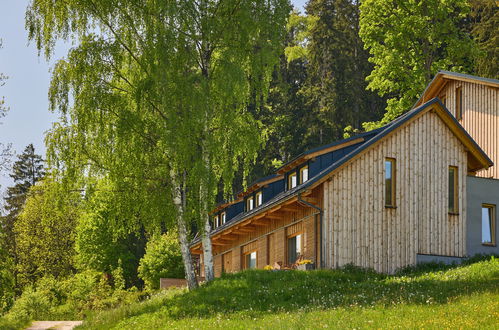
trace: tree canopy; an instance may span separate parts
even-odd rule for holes
[[[369,89],[390,97],[386,111],[381,123],[367,123],[366,128],[372,128],[390,121],[394,119],[403,112],[410,109],[438,70],[449,70],[468,73],[472,71],[474,58],[476,57],[476,47],[469,33],[462,27],[470,12],[468,0],[447,1],[443,0],[415,1],[367,0],[361,2],[360,29],[360,36],[372,56],[368,59],[374,64],[374,68],[367,78]]]

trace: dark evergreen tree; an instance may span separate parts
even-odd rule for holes
[[[371,91],[366,90],[367,85],[366,78],[370,73],[373,67],[368,61],[369,53],[364,49],[364,45],[359,36],[359,1],[345,0],[310,0],[306,7],[308,15],[313,15],[316,19],[311,29],[308,50],[309,67],[308,82],[303,92],[307,97],[314,112],[321,124],[317,132],[314,132],[316,139],[315,144],[320,145],[342,138],[345,128],[360,129],[362,122],[376,120],[380,118],[386,106],[386,101]]]
[[[18,156],[18,160],[13,164],[12,171],[10,175],[14,182],[13,186],[7,188],[6,196],[4,202],[4,207],[5,215],[0,218],[0,224],[4,233],[4,239],[2,243],[5,249],[14,260],[16,260],[15,249],[15,242],[14,225],[25,203],[29,189],[44,176],[44,167],[42,157],[36,154],[33,145],[29,144],[25,149],[22,154]]]
[[[471,7],[470,32],[478,46],[480,53],[475,61],[476,65],[475,70],[476,74],[481,76],[498,79],[499,77],[499,7],[496,0],[474,0],[470,1]]]

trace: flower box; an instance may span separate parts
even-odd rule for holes
[[[315,269],[315,265],[312,263],[310,264],[303,264],[297,265],[297,270],[311,270]]]

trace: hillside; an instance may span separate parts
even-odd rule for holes
[[[111,329],[234,328],[319,328],[323,327],[344,328],[468,328],[493,329],[499,324],[499,259],[493,257],[487,260],[456,267],[428,266],[410,269],[393,276],[387,276],[349,267],[341,270],[300,272],[296,271],[247,271],[235,274],[228,274],[195,291],[173,290],[163,292],[146,301],[91,315],[83,325],[82,329]]]

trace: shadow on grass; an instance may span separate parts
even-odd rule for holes
[[[443,304],[463,296],[484,292],[499,292],[499,260],[492,257],[485,261],[463,266],[450,266],[434,265],[432,269],[405,271],[400,274],[392,276],[384,275],[350,266],[340,270],[294,271],[280,271],[276,272],[259,270],[246,271],[234,274],[226,274],[210,283],[190,292],[178,293],[125,312],[127,317],[162,311],[171,318],[178,319],[188,317],[207,318],[219,314],[229,314],[244,311],[252,314],[342,307],[405,304],[426,304],[430,303]]]

